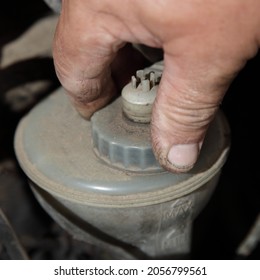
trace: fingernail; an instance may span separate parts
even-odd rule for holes
[[[168,162],[172,165],[179,169],[190,169],[194,165],[197,160],[199,154],[200,146],[199,144],[195,143],[193,144],[173,145],[169,151],[168,156]]]

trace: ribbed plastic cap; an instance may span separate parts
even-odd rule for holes
[[[109,106],[95,113],[91,120],[92,126],[92,135],[95,153],[103,160],[109,164],[120,169],[132,171],[161,171],[163,170],[155,158],[151,145],[150,128],[150,120],[153,102],[155,98],[159,80],[163,71],[163,62],[160,61],[143,70],[136,71],[136,76],[132,76],[132,81],[123,88],[122,92],[122,96]]]
[[[110,165],[122,169],[132,171],[159,171],[163,170],[156,160],[151,147],[150,126],[149,124],[143,124],[132,122],[126,117],[124,115],[122,111],[122,98],[118,98],[113,104],[95,113],[91,119],[94,150],[99,157]]]

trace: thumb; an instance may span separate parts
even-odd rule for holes
[[[189,59],[175,60],[171,57],[165,56],[164,61],[165,65],[156,100],[153,109],[151,128],[153,148],[156,156],[161,165],[168,170],[174,172],[185,172],[191,169],[196,162],[200,152],[207,129],[215,114],[231,80],[232,75],[226,75],[228,71],[223,72],[222,67],[216,67],[211,71],[205,62],[205,64],[196,62]],[[231,77],[229,79],[222,77]]]

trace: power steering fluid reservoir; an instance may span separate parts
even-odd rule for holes
[[[95,113],[89,122],[85,120],[74,110],[62,88],[53,93],[29,112],[21,121],[17,129],[15,139],[15,148],[18,161],[29,179],[30,185],[40,204],[60,225],[76,238],[98,246],[112,253],[118,258],[164,258],[168,256],[180,258],[189,255],[193,221],[207,203],[217,184],[221,169],[226,160],[229,149],[229,128],[222,113],[218,112],[207,133],[198,162],[191,171],[184,174],[175,174],[165,171],[157,162],[152,151],[149,122],[153,103],[163,69],[163,63],[159,62],[147,68],[138,71],[129,84],[125,86],[120,97],[106,107]]]

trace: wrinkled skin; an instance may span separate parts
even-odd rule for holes
[[[206,131],[218,108],[232,80],[250,58],[256,55],[259,47],[260,35],[260,0],[159,0],[155,1],[145,0],[63,0],[61,13],[54,40],[53,49],[54,60],[56,71],[61,83],[68,93],[73,103],[82,116],[89,118],[93,112],[106,104],[114,95],[120,85],[125,80],[120,75],[125,73],[125,69],[134,70],[135,65],[140,67],[144,61],[133,51],[124,47],[126,42],[142,44],[152,47],[163,49],[165,66],[157,97],[153,109],[151,129],[153,149],[157,158],[163,167],[173,172],[185,172],[192,168],[198,157]]]

